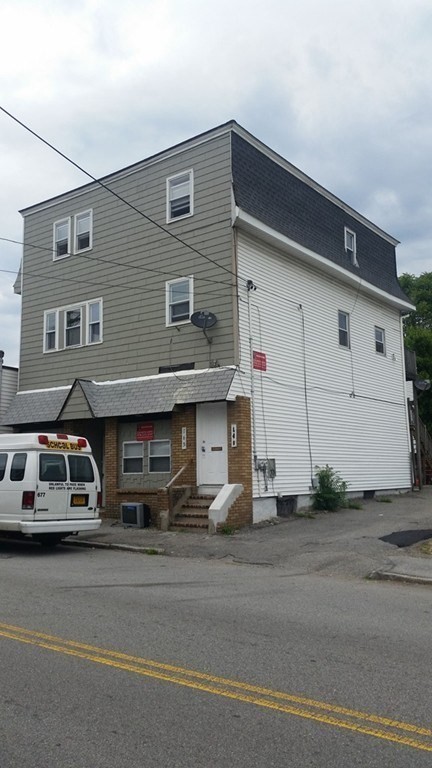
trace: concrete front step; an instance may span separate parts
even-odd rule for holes
[[[183,506],[178,514],[179,517],[186,518],[192,518],[197,519],[201,518],[207,520],[208,520],[208,509],[206,509],[195,507]]]
[[[209,497],[201,496],[190,496],[185,503],[185,506],[190,507],[195,507],[207,509],[209,508],[215,497],[207,496]]]

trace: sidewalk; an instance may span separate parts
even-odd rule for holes
[[[432,485],[419,492],[385,497],[388,501],[378,499],[361,501],[362,509],[346,509],[333,513],[315,513],[314,517],[297,515],[251,526],[232,535],[180,532],[161,532],[153,528],[138,529],[125,527],[118,521],[105,519],[98,531],[84,533],[66,540],[67,544],[97,548],[109,548],[138,553],[179,557],[220,560],[231,563],[279,567],[295,573],[319,573],[326,575],[410,581],[432,585],[432,546],[424,542],[432,538]],[[409,541],[421,537],[421,541],[401,548],[380,539],[398,532],[398,540]]]

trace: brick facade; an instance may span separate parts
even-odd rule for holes
[[[245,489],[233,505],[229,513],[227,523],[237,528],[252,523],[252,476],[250,399],[240,396],[236,400],[227,404],[228,483],[241,483]],[[152,524],[160,528],[160,513],[168,509],[168,491],[164,488],[119,488],[119,454],[120,446],[118,437],[119,431],[117,417],[104,419],[104,508],[100,514],[107,518],[120,518],[120,503],[125,502],[134,502],[147,504],[150,509]],[[185,466],[184,470],[175,483],[176,486],[197,486],[196,465],[196,405],[177,406],[172,415],[171,474],[173,478],[179,470]],[[77,421],[64,422],[64,429],[76,434],[85,433],[84,425]],[[237,424],[237,444],[234,448],[231,443],[231,424]]]
[[[237,397],[235,401],[228,402],[227,415],[228,445],[228,483],[241,483],[245,489],[230,509],[226,523],[236,528],[253,523],[252,448],[250,399],[246,397]],[[237,444],[234,448],[231,443],[231,427],[235,423],[237,430]]]

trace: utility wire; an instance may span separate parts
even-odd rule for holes
[[[56,147],[0,105],[0,110],[14,121],[64,159],[93,181],[148,221],[159,229],[196,254],[223,270],[237,278],[237,275],[231,270],[203,253],[171,231],[153,219],[112,189],[102,181],[94,176]]]

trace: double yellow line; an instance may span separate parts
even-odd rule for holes
[[[184,668],[93,646],[6,624],[0,622],[0,636],[6,638],[70,656],[197,690],[325,724],[363,734],[420,750],[432,752],[432,730],[412,724],[319,701],[237,681],[202,673]]]

